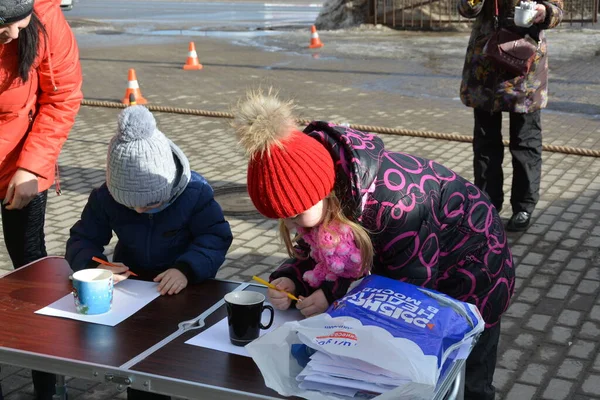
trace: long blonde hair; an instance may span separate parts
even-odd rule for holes
[[[326,210],[325,214],[321,223],[325,229],[333,222],[338,222],[349,227],[353,232],[355,244],[360,251],[362,263],[361,272],[363,274],[370,271],[374,254],[372,240],[367,230],[362,226],[346,217],[342,209],[341,204],[334,191],[333,191],[324,199]],[[290,232],[283,219],[279,220],[279,229],[281,237],[286,247],[289,256],[293,258],[305,259],[309,256],[303,253],[293,246],[303,237],[299,233],[292,238]],[[335,237],[335,233],[330,231],[333,236],[334,242],[340,239]]]

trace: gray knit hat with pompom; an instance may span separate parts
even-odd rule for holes
[[[0,25],[12,23],[26,18],[32,13],[34,1],[32,0],[0,0]]]
[[[118,133],[111,139],[108,150],[106,178],[108,188],[113,198],[119,203],[128,207],[144,207],[171,200],[173,185],[177,175],[177,169],[170,142],[163,133],[158,130],[153,116],[147,108],[140,105],[128,107],[119,114]]]

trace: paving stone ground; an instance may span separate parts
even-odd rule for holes
[[[600,159],[545,152],[540,201],[528,232],[510,235],[518,276],[513,303],[503,319],[495,382],[502,400],[549,399],[600,400],[600,359],[598,338],[600,334]],[[348,65],[339,60],[325,60],[316,66],[311,57],[267,52],[203,39],[201,57],[206,69],[196,73],[180,71],[188,44],[185,37],[179,45],[165,45],[82,49],[86,98],[116,100],[123,96],[128,67],[136,68],[144,96],[152,103],[224,111],[249,85],[272,84],[281,88],[282,94],[296,99],[301,117],[463,134],[468,136],[472,129],[472,113],[457,102],[437,99],[417,99],[357,85],[362,79],[390,66],[359,59]],[[76,221],[92,188],[103,183],[107,144],[116,127],[117,109],[83,107],[60,159],[63,196],[49,195],[46,229],[48,253],[62,256],[70,225]],[[204,175],[216,190],[245,183],[245,161],[225,120],[172,114],[156,113],[158,125],[189,157],[192,168]],[[254,274],[266,277],[286,256],[277,236],[276,223],[256,216],[243,217],[229,216],[235,240],[217,277],[245,281]],[[470,144],[382,134],[387,148],[435,159],[472,180],[472,153]],[[583,115],[547,113],[543,117],[545,142],[598,149],[600,136],[600,120]],[[33,399],[29,371],[4,365],[0,377],[7,400]],[[68,382],[71,399],[102,399],[125,398],[114,386],[73,379]],[[0,240],[0,269],[8,270],[12,268],[2,240]],[[507,151],[505,190],[508,194],[511,175],[510,158]],[[502,216],[510,217],[510,210],[504,209]],[[107,248],[107,255],[112,252],[114,241]]]

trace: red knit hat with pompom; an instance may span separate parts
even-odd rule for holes
[[[308,210],[324,198],[332,191],[335,179],[335,173],[333,161],[327,149],[317,140],[297,130],[290,102],[282,102],[270,89],[266,94],[261,91],[250,92],[238,106],[234,113],[235,118],[233,124],[241,143],[249,157],[247,180],[249,196],[259,212],[267,218],[289,218]]]

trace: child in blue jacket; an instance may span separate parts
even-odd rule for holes
[[[130,106],[119,115],[119,130],[109,144],[105,185],[93,190],[79,220],[70,230],[70,237],[66,246],[66,258],[73,270],[98,267],[110,269],[116,272],[115,281],[126,279],[132,271],[142,279],[160,282],[158,289],[162,295],[179,293],[191,282],[196,283],[215,277],[232,242],[232,233],[220,207],[213,197],[213,190],[203,177],[190,169],[188,160],[180,149],[158,130],[153,116],[144,106]],[[112,262],[119,263],[119,268],[104,267],[93,261],[92,256],[107,260],[103,252],[106,245],[110,242],[113,231],[118,239]]]

